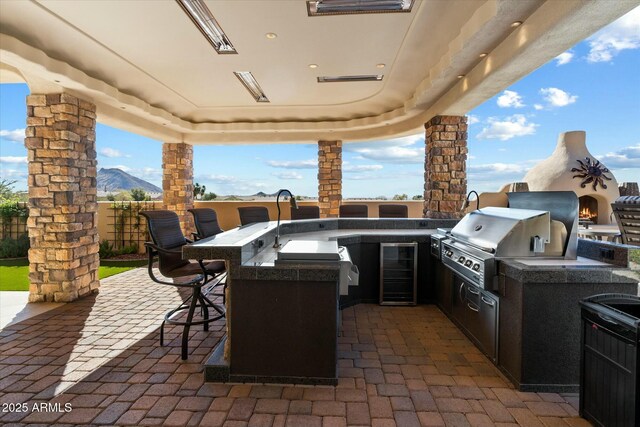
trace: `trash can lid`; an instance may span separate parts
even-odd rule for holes
[[[583,308],[596,313],[601,313],[606,315],[607,320],[616,321],[636,329],[640,328],[640,297],[634,295],[615,293],[601,294],[588,297],[582,300],[580,304]]]

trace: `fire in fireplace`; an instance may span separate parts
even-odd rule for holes
[[[598,204],[597,200],[593,197],[587,195],[579,197],[579,220],[588,220],[594,223],[598,223]]]

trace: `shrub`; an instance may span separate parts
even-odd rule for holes
[[[0,258],[14,258],[25,257],[28,255],[28,251],[30,243],[27,235],[22,235],[15,239],[7,238],[0,240]]]
[[[119,255],[126,254],[136,254],[138,251],[138,246],[134,243],[130,245],[124,247],[120,249],[116,249],[112,243],[107,240],[103,240],[99,245],[99,257],[102,259],[111,258]]]

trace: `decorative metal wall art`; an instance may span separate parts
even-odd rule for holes
[[[587,184],[591,184],[594,191],[597,191],[597,185],[599,184],[603,189],[607,189],[607,185],[603,181],[613,179],[605,175],[605,173],[610,173],[609,169],[605,167],[597,160],[592,161],[589,157],[586,157],[584,162],[580,160],[577,160],[581,167],[571,169],[571,172],[579,172],[572,177],[582,179],[580,186],[584,189]]]

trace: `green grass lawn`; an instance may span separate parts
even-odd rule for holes
[[[28,272],[29,274],[28,260],[24,259],[16,260],[4,260],[0,262],[0,291],[29,291],[29,283]],[[130,270],[141,264],[129,263],[125,266],[101,265],[99,268],[99,278],[101,279]]]

